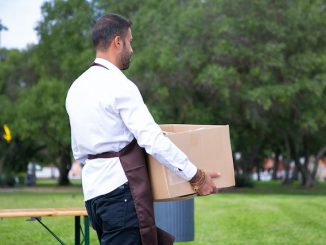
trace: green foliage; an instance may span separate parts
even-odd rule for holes
[[[91,47],[90,30],[94,22],[92,6],[88,1],[78,0],[71,1],[46,1],[41,8],[43,17],[36,29],[40,39],[39,44],[21,52],[14,50],[4,50],[4,62],[0,63],[1,72],[0,79],[0,85],[1,93],[0,100],[5,107],[4,113],[0,117],[1,121],[6,122],[12,127],[16,145],[10,147],[12,154],[5,153],[4,158],[4,167],[17,166],[17,162],[23,162],[24,166],[33,159],[39,162],[52,162],[58,165],[66,175],[71,162],[66,156],[69,155],[70,143],[70,134],[67,114],[64,107],[66,93],[70,84],[88,65],[93,58],[93,51]],[[15,170],[17,171],[24,170],[24,167]],[[7,156],[22,156],[20,158]],[[2,151],[9,151],[8,147]],[[61,161],[67,161],[64,165]],[[67,179],[62,182],[67,183]]]
[[[250,187],[250,188],[254,187],[255,183],[251,176],[249,175],[237,175],[236,177],[235,175],[236,187]]]
[[[64,80],[66,82],[70,83],[91,63],[94,53],[92,47],[90,35],[90,30],[94,23],[92,7],[88,1],[82,0],[75,0],[65,1],[56,0],[45,2],[42,7],[42,12],[43,18],[39,23],[36,29],[40,38],[40,42],[36,48],[38,60],[38,69],[43,78],[55,78]]]
[[[220,1],[175,0],[159,1],[152,0],[136,1],[73,0],[67,1],[51,0],[42,5],[42,18],[36,29],[40,39],[40,43],[23,51],[0,49],[5,58],[0,61],[0,103],[5,108],[0,115],[0,121],[12,125],[15,141],[20,145],[28,143],[32,147],[26,151],[30,157],[43,153],[38,157],[45,161],[56,158],[69,150],[69,132],[68,119],[64,109],[64,99],[69,86],[88,66],[94,57],[90,35],[91,28],[98,17],[108,12],[120,13],[132,20],[133,46],[134,54],[131,67],[126,73],[139,87],[148,106],[158,123],[230,124],[233,150],[242,153],[242,159],[237,163],[243,171],[248,172],[261,163],[263,158],[276,151],[289,158],[295,159],[303,155],[316,155],[325,144],[326,122],[326,24],[325,5],[323,0],[248,1],[244,0]],[[8,145],[0,145],[0,152],[8,151]]]
[[[13,187],[15,184],[15,177],[14,173],[10,172],[5,172],[7,173],[1,173],[0,176],[0,187]]]
[[[69,134],[69,126],[64,105],[65,105],[65,98],[68,87],[67,83],[60,80],[49,79],[47,80],[41,80],[34,86],[30,89],[24,91],[17,102],[17,106],[16,111],[17,115],[20,120],[15,120],[16,124],[12,128],[21,135],[22,140],[30,140],[53,146],[49,150],[59,151],[57,149],[70,143]]]

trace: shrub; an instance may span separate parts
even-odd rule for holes
[[[15,186],[15,182],[16,183],[14,174],[10,173],[2,173],[0,176],[0,187],[11,187]]]
[[[251,176],[250,175],[246,175],[242,174],[244,175],[237,175],[235,178],[236,183],[236,187],[250,187],[250,188],[254,187],[255,183]]]

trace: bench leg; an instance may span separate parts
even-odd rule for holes
[[[80,232],[82,232],[84,237],[83,244],[85,241],[85,245],[89,245],[90,244],[89,239],[89,220],[88,216],[84,216],[84,234],[83,232],[80,225],[80,216],[75,216],[75,245],[80,245],[81,243],[80,236]]]
[[[85,234],[84,237],[85,241],[85,245],[89,245],[90,244],[89,241],[89,220],[88,216],[84,216],[84,230]]]
[[[75,216],[75,245],[80,245],[80,216]]]
[[[32,219],[34,219],[38,221],[44,228],[52,234],[52,235],[60,244],[65,245],[65,244],[61,239],[60,241],[59,237],[54,234],[46,225],[42,222],[40,217],[32,217]]]

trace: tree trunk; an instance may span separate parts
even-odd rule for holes
[[[312,176],[307,167],[306,168],[307,163],[306,163],[302,165],[299,161],[299,157],[297,145],[295,145],[295,143],[291,138],[290,141],[290,146],[291,154],[295,162],[295,165],[297,169],[301,174],[302,176],[301,187],[307,188],[312,187],[315,185],[315,182]]]
[[[300,185],[305,188],[310,188],[315,186],[315,182],[316,182],[312,177],[312,176],[308,170],[305,177],[305,182],[304,182]]]
[[[283,185],[287,186],[292,184],[293,181],[291,177],[290,179],[290,173],[289,175],[290,169],[290,160],[288,159],[284,159],[283,163],[284,163],[285,178],[284,179],[282,185]]]
[[[290,169],[291,157],[291,153],[290,140],[291,139],[287,138],[285,140],[286,151],[286,155],[290,158],[284,158],[283,163],[284,165],[285,177],[282,183],[282,185],[286,186],[291,185],[293,181],[289,174]]]
[[[301,187],[306,188],[310,188],[314,186],[315,185],[315,181],[312,177],[312,175],[307,168],[303,166],[299,163],[298,163],[301,167],[301,169],[299,170],[302,175]]]
[[[272,177],[273,180],[276,180],[277,179],[277,175],[279,164],[279,154],[278,150],[275,154],[274,163]]]
[[[261,181],[260,170],[259,166],[258,168],[257,166],[256,171],[257,177],[257,181]]]
[[[238,161],[239,160],[234,160],[234,165],[235,175],[239,176],[240,174],[240,167]]]
[[[66,149],[62,151],[60,157],[58,165],[59,171],[60,176],[59,177],[58,184],[62,186],[66,186],[71,184],[68,177],[69,172],[71,168],[71,164],[70,147],[69,150]]]
[[[0,175],[2,172],[4,160],[3,156],[1,159],[0,157]]]
[[[261,144],[253,146],[251,150],[248,154],[243,154],[243,170],[244,174],[251,174],[255,166],[256,168],[257,174],[258,176],[256,177],[260,178],[260,174],[259,172],[260,168],[259,163],[261,160],[259,156],[259,155],[261,152],[265,143],[265,139],[261,139],[263,140],[258,140],[258,142],[262,142]]]
[[[298,177],[299,173],[298,168],[295,166],[292,173],[292,180],[295,181],[299,179],[299,175]]]

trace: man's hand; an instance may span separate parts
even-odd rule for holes
[[[191,184],[195,192],[199,195],[208,195],[212,193],[216,193],[218,190],[212,179],[215,178],[219,177],[221,174],[217,172],[206,172],[202,170],[198,169],[196,175],[190,180],[190,184]]]

